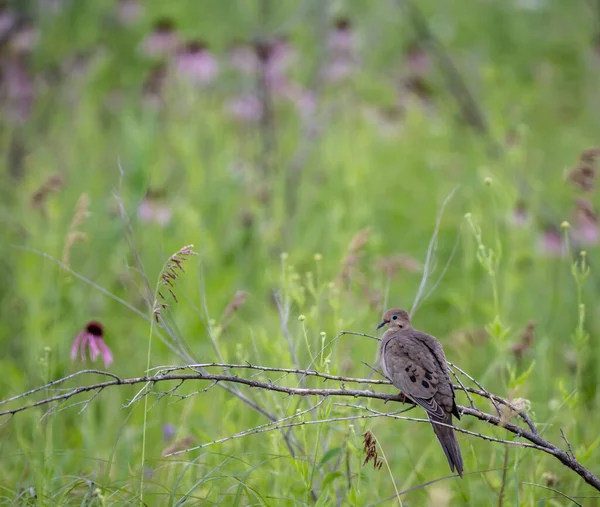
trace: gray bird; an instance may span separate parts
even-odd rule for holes
[[[385,376],[401,391],[404,396],[425,409],[434,431],[448,460],[451,471],[455,470],[461,478],[463,470],[463,462],[459,446],[453,428],[436,424],[437,421],[452,426],[452,414],[461,419],[455,401],[455,396],[443,348],[437,339],[425,333],[412,328],[408,313],[402,309],[390,309],[383,315],[383,321],[377,329],[387,325],[389,329],[384,333],[380,346],[380,361]]]

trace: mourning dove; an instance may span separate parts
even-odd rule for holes
[[[383,321],[377,329],[387,325],[389,329],[384,333],[380,346],[380,361],[384,373],[394,386],[401,390],[402,394],[426,410],[429,420],[447,458],[452,471],[456,470],[461,478],[463,470],[463,462],[459,446],[453,428],[436,424],[438,422],[452,426],[452,414],[461,419],[455,401],[455,397],[443,348],[437,339],[425,333],[412,328],[408,313],[402,309],[390,309],[383,315]]]

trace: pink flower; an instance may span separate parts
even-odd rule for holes
[[[343,80],[352,75],[356,69],[357,64],[356,37],[349,20],[345,18],[341,18],[336,23],[334,29],[330,35],[327,43],[328,51],[328,60],[324,71],[326,79],[331,82],[335,82]]]
[[[258,97],[254,94],[244,94],[232,99],[227,103],[226,108],[229,114],[236,120],[243,122],[249,122],[247,123],[257,122],[262,118],[263,112],[263,106]]]
[[[15,13],[11,10],[5,7],[0,7],[0,39],[4,38],[17,23],[17,18]]]
[[[141,48],[142,52],[147,56],[152,57],[163,57],[172,54],[176,49],[179,43],[178,35],[175,32],[174,25],[171,19],[167,18],[163,18],[155,24],[152,32],[142,41]]]
[[[516,205],[513,211],[512,218],[514,225],[521,227],[525,226],[528,222],[529,217],[527,209],[525,205],[521,200]]]
[[[538,248],[541,254],[548,257],[564,257],[566,254],[566,248],[563,235],[556,227],[548,227],[543,231],[539,241]]]
[[[215,79],[219,72],[219,66],[215,58],[202,41],[193,41],[186,44],[178,53],[176,61],[176,68],[178,75],[192,83],[200,85],[209,83]]]
[[[340,18],[335,23],[334,29],[329,36],[327,43],[328,48],[330,52],[349,55],[354,53],[356,46],[355,34],[352,29],[350,20],[346,18]]]
[[[18,53],[26,53],[32,51],[38,42],[39,36],[39,30],[32,24],[27,23],[17,29],[12,36],[10,43],[13,50]]]
[[[585,199],[578,198],[576,201],[576,214],[574,230],[573,231],[574,239],[584,246],[597,245],[599,238],[599,234],[598,230],[597,217],[590,202]]]
[[[138,208],[138,217],[142,222],[151,223],[155,223],[162,227],[166,226],[170,223],[172,216],[171,210],[163,199],[163,192],[149,189]]]
[[[29,70],[27,58],[23,55],[17,54],[11,58],[7,58],[3,65],[0,63],[0,71],[4,76],[4,90],[12,120],[19,123],[24,123],[28,118],[30,114],[35,96],[35,92],[33,78]]]
[[[144,82],[142,92],[142,96],[145,104],[152,109],[157,109],[161,107],[163,103],[163,92],[167,79],[167,68],[164,62],[161,62],[152,69]]]
[[[113,354],[103,340],[103,326],[99,323],[95,321],[91,321],[86,325],[85,329],[79,332],[75,338],[71,350],[71,359],[75,360],[79,352],[82,362],[86,360],[86,350],[89,350],[90,359],[95,362],[100,354],[107,368],[113,361]]]
[[[412,44],[407,50],[405,56],[407,65],[412,76],[424,76],[430,73],[431,67],[431,60],[429,54],[423,47],[418,44]]]
[[[289,82],[286,73],[289,62],[292,55],[292,50],[288,41],[284,37],[274,41],[261,41],[255,44],[255,49],[258,63],[258,67],[264,75],[267,86],[272,93],[280,95],[285,95],[289,89]]]

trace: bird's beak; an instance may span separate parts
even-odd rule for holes
[[[384,321],[375,329],[379,330],[381,328],[386,325],[386,322]]]

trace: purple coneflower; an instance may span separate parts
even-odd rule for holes
[[[190,41],[180,49],[177,55],[176,64],[177,74],[192,83],[201,85],[209,83],[215,79],[219,72],[219,66],[217,60],[207,48],[206,44],[201,41]]]
[[[341,53],[345,53],[350,54],[354,52],[356,44],[355,35],[349,19],[345,18],[339,18],[335,23],[333,31],[330,34],[327,43],[329,51],[340,54]]]
[[[356,37],[349,20],[345,18],[341,18],[336,22],[333,30],[329,36],[327,45],[329,54],[327,64],[324,70],[326,79],[331,82],[335,82],[343,80],[352,75],[356,68],[357,59],[356,50]]]
[[[79,352],[82,362],[86,360],[86,351],[89,351],[90,360],[95,361],[100,354],[107,368],[113,361],[113,354],[103,340],[103,326],[99,323],[95,321],[91,321],[86,325],[85,329],[79,332],[75,338],[71,350],[71,359],[75,360]]]
[[[285,95],[289,90],[289,82],[286,73],[287,69],[292,53],[291,46],[285,37],[272,41],[261,41],[255,44],[255,49],[259,67],[264,76],[267,86],[272,93],[280,95]]]
[[[176,49],[179,43],[178,37],[175,31],[174,24],[172,20],[168,18],[164,18],[155,23],[153,30],[142,42],[141,48],[144,54],[151,57],[163,57],[173,53]]]

